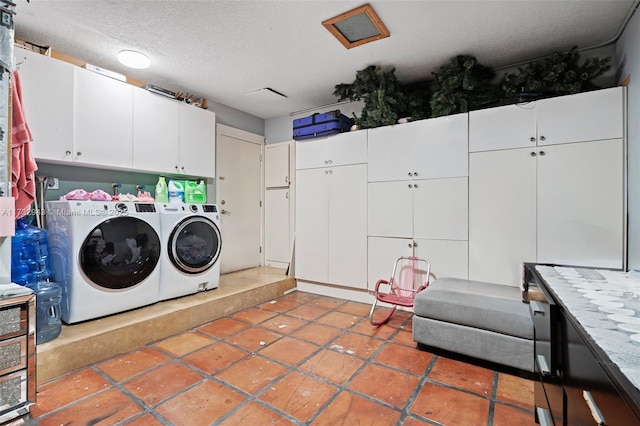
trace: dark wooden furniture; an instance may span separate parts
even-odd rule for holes
[[[640,425],[640,391],[611,359],[607,353],[591,336],[572,313],[571,301],[563,300],[554,290],[554,286],[546,281],[535,268],[536,264],[524,264],[524,298],[529,305],[534,324],[535,394],[535,421],[542,425],[621,425],[625,426]],[[638,345],[636,364],[640,364],[640,345]]]

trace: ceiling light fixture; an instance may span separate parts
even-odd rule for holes
[[[322,22],[322,25],[344,45],[348,49],[391,36],[389,32],[376,13],[369,4],[366,4]]]
[[[150,66],[151,62],[148,56],[142,53],[136,51],[130,50],[121,50],[117,55],[119,62],[128,67],[138,69],[144,69]]]

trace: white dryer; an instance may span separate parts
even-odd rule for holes
[[[160,217],[162,241],[162,259],[160,267],[160,287],[159,300],[165,300],[219,287],[220,267],[219,261],[222,245],[220,227],[220,220],[217,206],[213,204],[156,204]]]
[[[160,230],[160,217],[154,203],[144,203],[101,201],[52,201],[46,203],[46,216],[54,278],[63,287],[63,296],[61,318],[67,324],[78,322],[128,310],[157,302],[159,293],[160,277],[159,261],[161,253]]]

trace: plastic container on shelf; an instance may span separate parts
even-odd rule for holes
[[[185,202],[188,203],[202,204],[206,202],[206,192],[203,193],[202,186],[199,182],[193,181],[187,181],[185,188]]]
[[[174,179],[170,179],[168,185],[168,193],[169,203],[184,203],[184,197],[185,193],[184,188],[184,181]]]
[[[164,176],[160,176],[158,181],[156,185],[156,190],[155,201],[159,203],[169,203],[168,192],[168,186],[166,180]]]
[[[197,191],[201,194],[202,201],[201,201],[203,204],[207,202],[207,190],[205,182],[202,178],[201,180],[198,181],[197,186]]]
[[[39,344],[50,341],[56,338],[60,335],[62,326],[61,313],[62,289],[56,282],[38,282],[25,286],[33,290],[36,296],[36,343]]]

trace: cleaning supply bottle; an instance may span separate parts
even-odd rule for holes
[[[205,181],[202,179],[198,181],[197,186],[196,192],[199,194],[200,199],[199,203],[203,204],[207,202],[207,193]]]
[[[167,183],[164,176],[160,176],[157,184],[156,185],[156,194],[155,198],[156,202],[161,203],[167,203],[169,202],[168,193],[168,188]]]
[[[184,193],[185,197],[185,202],[188,203],[198,203],[196,195],[197,185],[196,181],[188,180],[185,183]]]
[[[179,181],[174,179],[170,179],[168,185],[168,193],[169,203],[184,203],[184,188],[183,181]]]

